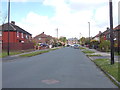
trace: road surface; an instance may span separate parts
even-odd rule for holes
[[[80,50],[81,49],[67,48],[68,47],[64,48],[53,51],[39,55],[31,57],[21,58],[19,58],[10,62],[3,62],[3,84],[3,88],[116,88],[116,87],[103,73],[96,67],[94,63],[90,61],[90,59],[85,56]]]

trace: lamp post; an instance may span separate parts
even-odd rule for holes
[[[58,28],[56,29],[57,33],[57,40],[58,38]]]
[[[10,23],[10,0],[8,2],[8,46],[7,53],[9,57],[9,48],[10,50],[9,45],[9,38],[10,34],[9,36],[9,31],[10,27],[9,29]]]
[[[57,48],[58,46],[58,28],[56,29],[57,33]]]
[[[113,33],[113,18],[112,5],[112,0],[109,0],[109,7],[110,19],[110,36],[111,48],[111,65],[114,64],[114,46]]]
[[[89,49],[90,47],[90,22],[88,22],[89,26]]]

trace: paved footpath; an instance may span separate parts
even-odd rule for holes
[[[96,53],[90,54],[89,53],[85,55],[100,55],[100,56],[88,57],[92,60],[99,59],[111,59],[111,57],[110,52],[101,52],[94,49],[90,49],[85,47],[83,47],[87,49],[86,50],[94,51]],[[114,58],[115,62],[120,62],[119,58],[120,58],[119,56],[114,55]],[[84,51],[84,49],[80,50],[83,51]]]
[[[92,61],[88,58],[78,49],[69,48],[65,47],[67,48],[64,48],[53,51],[39,55],[31,57],[25,58],[19,58],[14,61],[10,62],[3,62],[3,88],[117,88],[108,78],[104,73],[99,70]]]

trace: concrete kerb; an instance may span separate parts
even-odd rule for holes
[[[113,76],[106,72],[102,69],[94,62],[92,61],[94,60],[96,60],[92,57],[87,56],[98,68],[102,71],[111,79],[120,86],[120,82],[117,81]],[[100,57],[105,56],[110,56],[110,53],[101,52],[93,49],[85,48],[88,50],[94,51],[96,53],[90,54],[85,54],[88,55],[98,55],[98,54],[102,56]]]

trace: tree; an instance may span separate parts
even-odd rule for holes
[[[66,37],[60,37],[60,39],[59,40],[64,43],[67,41]]]
[[[81,43],[81,44],[85,44],[85,37],[83,37],[80,39]]]

